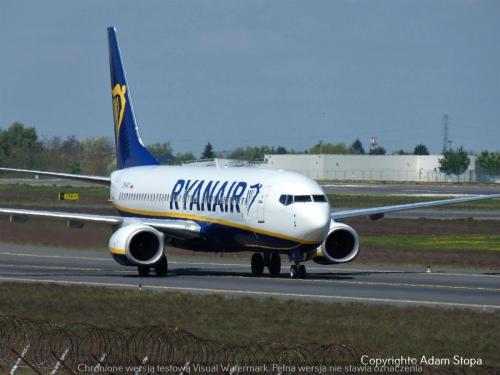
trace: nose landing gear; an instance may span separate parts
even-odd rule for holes
[[[290,277],[296,279],[298,278],[303,279],[306,277],[306,268],[304,264],[300,264],[304,261],[302,252],[297,251],[292,252],[294,253],[289,254],[289,258],[292,263],[290,267]]]
[[[301,264],[295,265],[297,264],[294,264],[290,266],[290,277],[295,279],[300,278],[300,279],[304,279],[306,275],[306,269],[305,265]]]

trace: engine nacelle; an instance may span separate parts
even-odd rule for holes
[[[163,254],[164,248],[164,234],[149,226],[142,224],[130,224],[121,227],[111,235],[108,247],[114,259],[119,263],[125,265],[150,265],[155,263],[160,259]]]
[[[336,222],[332,220],[330,226],[328,234],[324,242],[317,248],[312,260],[320,264],[331,264],[346,263],[355,259],[359,250],[359,236],[353,228],[345,224]]]

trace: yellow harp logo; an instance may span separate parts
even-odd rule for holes
[[[125,96],[126,92],[126,85],[116,84],[112,91],[113,117],[114,115],[115,131],[116,137],[118,138],[124,114],[126,104],[126,100]]]

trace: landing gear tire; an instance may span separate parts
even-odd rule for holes
[[[298,268],[298,278],[305,279],[306,275],[306,269],[305,265],[299,265]]]
[[[264,268],[264,259],[261,253],[254,253],[252,256],[251,260],[251,264],[252,274],[255,276],[260,276],[263,274]]]
[[[149,276],[150,272],[150,266],[148,265],[139,265],[138,268],[138,273],[140,277],[145,277]]]
[[[290,277],[296,279],[301,278],[299,279],[304,279],[306,275],[306,269],[304,265],[291,265],[290,268]]]
[[[271,276],[279,276],[279,275],[281,271],[281,261],[280,254],[274,251],[271,255],[270,260],[268,266],[269,272]]]
[[[161,259],[154,265],[156,275],[162,277],[166,276],[168,271],[168,263],[167,258],[164,254]]]

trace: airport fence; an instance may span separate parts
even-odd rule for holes
[[[332,344],[322,345],[289,345],[265,342],[230,345],[204,339],[182,330],[162,325],[133,328],[101,328],[86,324],[72,324],[64,326],[8,316],[0,316],[0,374],[36,374],[40,375],[73,374],[228,374],[314,374],[374,372],[381,373],[395,373],[391,371],[378,370],[361,371],[361,357],[384,358],[379,354],[347,345]],[[463,368],[425,367],[418,371],[404,373],[445,374],[498,374],[498,369],[483,367],[477,368]]]

